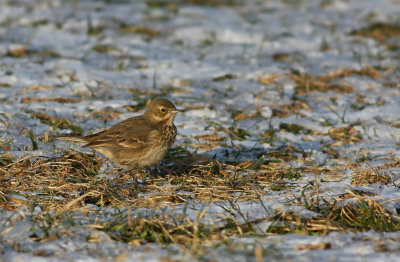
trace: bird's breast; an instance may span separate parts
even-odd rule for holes
[[[164,136],[166,141],[169,146],[175,141],[175,138],[177,134],[177,130],[175,126],[176,125],[167,125],[169,126],[165,126]]]

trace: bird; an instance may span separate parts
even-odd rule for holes
[[[73,142],[82,143],[84,147],[90,148],[101,153],[121,168],[128,170],[145,168],[157,164],[166,156],[167,152],[175,140],[177,133],[177,129],[173,122],[177,113],[183,111],[176,108],[172,102],[164,98],[158,98],[150,103],[143,115],[132,117],[122,121],[103,131],[90,135],[82,137],[72,136],[59,136],[57,139]]]

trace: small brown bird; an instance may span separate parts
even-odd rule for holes
[[[63,136],[57,138],[64,140],[75,142],[85,143],[84,147],[89,147],[103,154],[119,166],[125,169],[139,169],[156,164],[164,158],[168,150],[174,141],[177,133],[177,130],[173,122],[177,113],[181,111],[176,108],[173,103],[166,99],[161,98],[152,101],[143,115],[129,118],[116,124],[110,128],[95,134],[82,137]]]

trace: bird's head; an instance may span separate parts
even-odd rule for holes
[[[181,111],[181,110],[176,109],[175,105],[171,102],[168,100],[163,98],[159,98],[150,103],[145,113],[149,120],[155,123],[165,122],[168,124],[172,124],[174,120],[177,113]]]

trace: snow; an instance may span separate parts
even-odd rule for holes
[[[204,107],[192,109],[178,115],[175,122],[179,130],[176,145],[186,145],[189,151],[216,157],[220,161],[226,160],[225,153],[239,148],[242,153],[239,159],[254,161],[261,152],[268,158],[268,152],[282,145],[294,145],[310,155],[306,160],[328,167],[336,166],[341,162],[355,162],[366,153],[371,159],[370,164],[374,166],[384,163],[386,156],[391,155],[391,159],[398,159],[399,129],[393,123],[400,121],[400,95],[398,85],[399,52],[388,52],[378,41],[348,35],[351,30],[361,28],[375,21],[398,22],[399,2],[390,0],[305,1],[242,1],[236,7],[178,4],[177,12],[166,8],[149,8],[144,1],[52,1],[48,0],[34,1],[0,1],[0,143],[11,142],[9,152],[18,157],[30,154],[49,156],[59,153],[64,144],[57,142],[44,143],[38,140],[39,151],[26,150],[32,144],[29,136],[23,135],[21,131],[30,128],[36,137],[42,137],[45,131],[56,135],[72,133],[70,130],[55,130],[31,117],[27,109],[70,119],[88,134],[143,112],[130,112],[123,106],[134,105],[149,99],[145,92],[159,94],[179,104],[180,109],[196,105]],[[35,206],[32,214],[27,210],[12,211],[0,210],[0,250],[0,261],[109,261],[116,259],[123,261],[160,261],[167,257],[183,261],[204,260],[219,260],[242,261],[253,255],[256,244],[264,249],[265,260],[278,261],[399,261],[400,233],[378,233],[373,231],[360,233],[330,233],[325,236],[295,235],[265,235],[254,237],[233,237],[229,239],[234,251],[228,246],[209,246],[203,259],[187,253],[180,245],[171,244],[167,248],[152,244],[135,246],[108,239],[100,243],[90,243],[85,239],[89,231],[84,228],[67,228],[76,239],[61,238],[43,243],[30,240],[32,221],[23,218],[23,212],[29,217],[41,212],[40,206]],[[325,93],[309,93],[298,97],[307,101],[313,111],[299,110],[286,119],[273,116],[275,107],[292,104],[295,93],[295,83],[285,75],[289,73],[325,74],[341,68],[360,69],[366,66],[382,67],[383,79],[372,79],[358,74],[339,79],[356,87],[351,94]],[[343,171],[341,180],[324,181],[320,187],[325,197],[334,199],[348,189],[374,192],[392,214],[397,215],[400,207],[399,168],[387,171],[395,182],[387,185],[375,184],[357,187],[351,184],[351,170]],[[297,124],[314,131],[328,133],[330,128],[352,125],[362,136],[362,142],[335,147],[340,159],[336,160],[323,151],[325,145],[332,143],[331,137],[292,133],[285,130],[276,131],[276,144],[263,143],[263,133],[271,127],[277,130],[281,123]],[[277,210],[290,212],[306,218],[314,217],[316,213],[291,203],[281,192],[272,191],[261,197],[266,209],[258,202],[250,201],[238,202],[239,207],[252,221],[273,216]],[[196,136],[215,133],[226,139],[228,145],[211,150],[195,149]],[[210,122],[225,128],[236,126],[248,130],[250,136],[246,141],[230,140],[229,135],[214,128]],[[144,26],[159,33],[157,37],[120,32],[121,24]],[[226,213],[219,202],[211,204],[202,222],[212,224]],[[90,112],[107,109],[115,109],[122,114],[116,119],[105,121],[88,117]],[[78,103],[62,104],[52,101],[22,103],[22,99],[29,97],[43,98],[56,97],[80,99]],[[315,179],[313,173],[304,176],[290,193],[296,198],[301,197],[299,189]],[[239,111],[249,114],[255,113],[259,109],[260,116],[238,121],[232,120],[232,112]],[[275,83],[266,85],[257,83],[258,76],[280,74]],[[203,204],[192,201],[186,215],[194,219]],[[326,243],[332,244],[328,249],[299,249],[298,245]],[[93,50],[98,45],[113,46],[113,51],[101,53]],[[358,110],[350,106],[357,104],[357,95],[363,96],[365,108]],[[264,233],[271,222],[262,221],[256,225],[258,232]],[[11,51],[26,48],[25,54],[20,57],[6,55]],[[288,60],[279,61],[272,58],[276,53],[288,53]],[[15,223],[12,232],[2,232],[11,219]],[[166,209],[178,214],[183,211],[181,204]],[[389,80],[398,84],[395,88],[386,88],[383,84]],[[376,247],[383,242],[389,251],[379,252]],[[290,161],[293,168],[302,167],[305,163]],[[331,48],[324,52],[319,49],[325,41]],[[111,217],[112,211],[106,210],[103,221]],[[172,86],[178,91],[161,91]],[[233,214],[238,221],[245,222],[238,214]],[[100,174],[111,180],[115,175]],[[50,51],[54,55],[38,55]],[[100,31],[89,35],[89,30]],[[16,243],[21,246],[16,249],[12,246]],[[393,42],[399,44],[398,36]],[[214,80],[226,76],[222,81]],[[299,160],[305,158],[299,153]],[[143,95],[132,91],[139,90]]]

